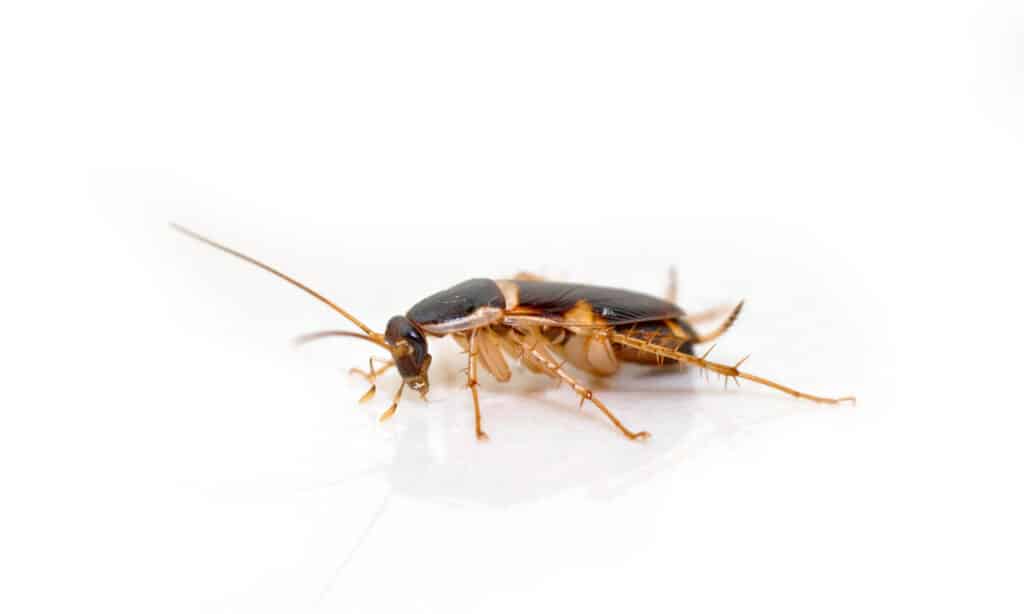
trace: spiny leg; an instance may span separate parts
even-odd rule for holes
[[[843,401],[856,402],[855,397],[849,396],[836,398],[822,397],[801,392],[786,386],[758,376],[739,371],[739,367],[747,358],[741,360],[732,366],[705,360],[710,350],[700,357],[694,356],[665,347],[653,344],[649,340],[639,339],[625,334],[609,331],[605,333],[612,342],[632,348],[642,352],[647,352],[683,363],[694,365],[706,370],[721,374],[727,378],[743,379],[755,382],[775,389],[798,398],[802,398],[821,403],[837,404]]]
[[[479,337],[480,329],[475,329],[470,335],[468,345],[468,366],[467,370],[468,386],[470,388],[473,400],[475,413],[475,422],[476,436],[478,440],[484,441],[488,439],[487,435],[482,429],[482,421],[477,388],[478,388],[477,371],[479,345]]]
[[[650,434],[646,431],[634,432],[629,429],[595,396],[591,390],[583,386],[563,369],[561,365],[557,364],[542,352],[537,349],[537,344],[541,343],[540,339],[529,342],[512,337],[514,341],[522,347],[524,356],[528,356],[536,363],[543,366],[550,374],[559,378],[570,386],[581,398],[580,405],[589,400],[626,436],[632,440],[649,438]]]

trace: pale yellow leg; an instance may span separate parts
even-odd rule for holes
[[[640,339],[625,334],[608,331],[603,333],[614,343],[630,347],[642,352],[647,352],[683,363],[694,365],[706,370],[721,374],[727,378],[742,379],[755,382],[775,389],[798,398],[802,398],[821,403],[836,404],[845,401],[856,402],[855,397],[851,396],[833,398],[817,396],[802,392],[758,376],[739,371],[739,367],[747,358],[741,360],[732,366],[705,360],[710,350],[700,357],[694,356],[651,343],[650,340]]]
[[[358,368],[353,368],[349,370],[349,374],[358,374],[369,381],[373,381],[374,378],[384,373],[395,365],[394,361],[390,360],[384,360],[377,358],[376,360],[380,362],[383,366],[377,370],[373,370],[372,362],[373,358],[371,358],[371,370],[369,373]]]
[[[478,328],[470,334],[468,345],[468,367],[467,371],[468,387],[470,388],[473,400],[475,413],[475,422],[476,436],[478,440],[483,441],[487,440],[488,436],[482,429],[482,420],[477,389],[478,385],[477,375],[478,371],[477,366],[478,361],[479,341],[478,336],[481,332]]]
[[[395,414],[401,396],[405,386],[405,382],[403,381],[393,398],[393,402],[385,412],[380,415],[379,420],[381,422],[388,420]]]
[[[394,362],[389,360],[384,362],[384,366],[378,370],[374,370],[373,360],[372,356],[369,360],[369,372],[365,372],[357,368],[350,369],[349,373],[363,376],[370,384],[370,389],[360,398],[359,402],[363,403],[368,401],[374,397],[376,390],[376,377],[385,372],[389,369],[394,366]]]
[[[522,347],[524,356],[528,356],[536,363],[543,366],[550,373],[568,384],[581,398],[581,406],[587,399],[600,409],[604,414],[624,435],[633,440],[649,438],[650,434],[645,431],[634,432],[629,429],[595,396],[591,390],[583,386],[543,352],[538,350],[537,344],[542,342],[538,339],[527,341],[513,339]]]

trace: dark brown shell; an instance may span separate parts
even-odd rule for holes
[[[427,325],[441,323],[467,317],[481,307],[505,308],[505,298],[497,285],[492,279],[470,279],[426,298],[414,305],[406,314],[409,319],[419,325]]]
[[[609,324],[618,325],[672,319],[684,316],[684,312],[680,307],[663,299],[642,293],[616,288],[559,282],[515,280],[511,282],[517,285],[519,290],[519,307],[537,315],[548,316],[562,316],[584,301],[591,307],[595,315]]]

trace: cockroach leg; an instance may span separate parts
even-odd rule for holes
[[[381,368],[374,371],[372,363],[373,358],[371,358],[371,371],[367,372],[355,367],[349,370],[349,374],[358,374],[368,381],[372,382],[374,378],[384,373],[394,366],[395,362],[391,360],[384,360],[377,358],[378,362],[384,364]]]
[[[626,436],[631,440],[646,439],[651,435],[647,431],[634,432],[629,429],[615,416],[613,412],[596,397],[591,390],[582,385],[570,375],[560,366],[539,350],[536,343],[532,344],[522,340],[514,339],[522,347],[524,356],[528,356],[536,363],[543,366],[549,373],[569,385],[581,398],[580,405],[589,400]]]
[[[395,364],[393,361],[385,361],[385,365],[380,370],[374,370],[373,360],[372,356],[369,360],[369,373],[356,368],[350,369],[350,373],[355,373],[360,375],[367,379],[370,384],[370,389],[359,399],[359,403],[364,403],[370,400],[374,397],[376,390],[376,377],[385,372]]]
[[[699,334],[696,343],[704,343],[712,341],[716,339],[726,332],[736,321],[744,305],[744,301],[741,300],[732,310],[724,321],[716,328],[710,332],[705,334]]]
[[[475,426],[477,439],[485,442],[488,438],[487,434],[482,430],[482,420],[478,394],[478,382],[477,378],[478,370],[479,335],[483,329],[475,329],[469,334],[468,349],[468,366],[467,370],[468,386],[470,388],[473,400],[475,413]]]
[[[674,266],[669,268],[668,275],[668,284],[665,295],[665,300],[674,304],[677,302],[678,288],[678,274],[676,269]]]
[[[387,410],[380,415],[379,422],[383,422],[388,420],[395,414],[400,398],[405,386],[405,382],[403,381],[394,396],[392,403]]]
[[[370,388],[360,398],[358,402],[361,404],[365,403],[371,400],[375,396],[376,388],[376,384],[371,384]]]
[[[372,399],[376,392],[375,373],[373,365],[373,359],[372,356],[369,360],[369,373],[364,374],[369,382],[370,383],[370,387],[359,400],[360,404],[367,402]]]
[[[746,357],[732,366],[707,360],[706,358],[713,346],[701,357],[675,351],[670,348],[656,345],[648,341],[612,331],[606,331],[604,334],[614,343],[633,348],[642,352],[647,352],[684,363],[694,365],[706,371],[711,371],[735,380],[742,379],[755,382],[775,389],[795,397],[806,399],[819,403],[836,404],[845,401],[856,402],[856,398],[852,396],[833,398],[817,396],[802,392],[767,379],[741,371],[737,368],[746,360]]]

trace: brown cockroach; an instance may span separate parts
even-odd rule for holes
[[[649,432],[629,430],[589,389],[565,370],[565,363],[592,375],[603,377],[614,374],[622,361],[662,367],[691,365],[729,378],[753,381],[796,397],[829,404],[856,400],[852,397],[829,398],[804,393],[770,380],[738,370],[745,358],[732,365],[707,360],[710,349],[700,356],[694,355],[694,346],[711,342],[727,331],[739,316],[743,301],[730,310],[724,321],[712,330],[700,334],[693,325],[715,316],[714,311],[688,317],[675,302],[674,276],[665,299],[623,289],[550,281],[531,274],[521,274],[512,279],[470,279],[419,301],[405,314],[390,318],[383,333],[376,332],[347,311],[291,277],[259,261],[176,224],[170,224],[173,229],[263,269],[300,288],[336,311],[362,331],[322,331],[298,338],[299,343],[335,335],[366,340],[387,350],[392,357],[376,369],[371,358],[368,372],[352,369],[369,380],[370,388],[360,401],[370,400],[376,389],[376,378],[394,366],[403,379],[389,408],[379,417],[382,422],[393,416],[406,385],[425,398],[429,388],[428,372],[431,362],[427,338],[450,336],[468,353],[467,381],[474,403],[476,436],[482,440],[488,438],[482,428],[478,389],[478,369],[480,365],[499,382],[508,382],[512,376],[505,355],[519,361],[531,371],[568,384],[580,397],[580,405],[589,400],[626,436],[633,440],[649,438]]]

